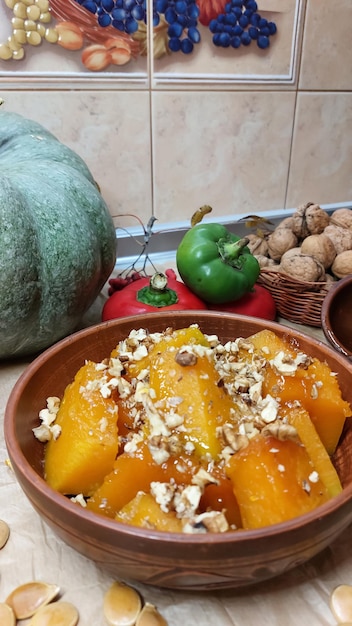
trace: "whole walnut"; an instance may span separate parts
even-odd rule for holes
[[[312,234],[320,234],[325,228],[329,224],[330,220],[328,213],[323,210],[319,205],[309,202],[305,204],[298,207],[298,208],[292,216],[293,220],[292,229],[295,235],[301,240]]]
[[[290,228],[292,231],[293,222],[293,218],[292,216],[288,216],[288,217],[282,219],[278,225],[279,228]]]
[[[280,264],[283,272],[299,280],[306,282],[320,282],[325,280],[325,271],[323,265],[318,260],[311,256],[300,253],[295,254],[282,259]]]
[[[265,238],[253,233],[246,235],[249,241],[247,245],[252,254],[257,255],[261,255],[268,256],[268,246],[267,242]]]
[[[279,262],[283,254],[288,250],[292,248],[297,246],[298,241],[296,236],[293,232],[291,228],[287,227],[283,227],[279,224],[273,232],[269,236],[267,241],[268,245],[268,252],[270,257],[275,261]]]
[[[323,232],[319,234],[310,235],[304,239],[301,245],[301,253],[312,256],[319,261],[325,269],[328,269],[332,264],[336,256],[336,250],[332,241],[327,235]]]
[[[328,236],[331,240],[335,248],[337,254],[338,254],[346,250],[352,249],[352,230],[341,226],[331,223],[324,229],[324,234]]]
[[[273,265],[276,265],[275,261],[269,257],[265,255],[259,254],[254,254],[254,255],[258,262],[260,267],[262,268],[264,267],[268,267],[271,269]]]
[[[350,274],[352,274],[352,250],[347,250],[337,255],[332,265],[331,270],[336,277],[341,279]]]
[[[302,254],[302,252],[301,247],[295,247],[286,251],[282,256],[281,261],[285,259],[287,259],[293,256],[296,256]]]
[[[352,229],[352,210],[347,208],[343,208],[337,209],[332,213],[330,220],[331,224],[337,225],[345,228]]]

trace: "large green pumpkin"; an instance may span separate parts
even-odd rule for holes
[[[75,330],[82,317],[97,297],[113,268],[116,258],[116,236],[112,218],[88,168],[80,157],[39,124],[14,113],[0,110],[0,359],[37,353]]]

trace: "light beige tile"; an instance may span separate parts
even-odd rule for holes
[[[108,81],[117,79],[132,78],[139,74],[147,76],[147,58],[139,54],[139,44],[123,33],[112,27],[96,29],[96,26],[89,25],[90,18],[95,25],[95,17],[87,11],[88,26],[76,17],[71,19],[80,29],[83,36],[81,48],[73,50],[67,49],[55,42],[50,44],[44,33],[46,29],[53,29],[59,20],[52,17],[49,22],[43,21],[39,18],[35,23],[45,29],[39,44],[31,45],[27,42],[22,45],[23,58],[15,60],[2,60],[4,55],[0,54],[0,80],[14,80],[18,77],[25,82],[33,81],[38,75],[42,74],[42,79],[60,76],[62,80],[69,82],[76,79],[83,80],[99,81],[104,78]],[[123,37],[130,47],[132,55],[125,58],[125,64],[117,65],[108,61],[108,56],[106,52],[106,63],[96,65],[98,55],[95,55],[94,64],[95,69],[91,69],[92,64],[88,62],[88,66],[83,63],[82,54],[92,44],[103,44],[112,37],[117,38]],[[0,1],[0,45],[6,46],[8,39],[13,33],[12,19],[16,13],[6,6],[4,2]],[[70,16],[70,6],[64,8]],[[98,54],[101,62],[102,55]],[[14,6],[18,6],[18,2]]]
[[[350,201],[352,197],[352,178],[351,174],[352,152],[351,130],[352,126],[352,93],[303,93],[298,96],[296,116],[288,190],[287,205],[293,207],[305,202],[312,201],[323,204]]]
[[[260,50],[254,41],[249,47],[242,46],[236,50],[230,47],[225,49],[215,46],[212,41],[212,35],[207,26],[199,25],[201,40],[190,55],[185,55],[179,52],[167,55],[154,62],[155,77],[159,80],[161,74],[166,79],[180,78],[190,76],[195,82],[199,77],[203,80],[224,79],[241,81],[256,79],[260,81],[288,79],[290,75],[292,59],[291,55],[292,37],[295,32],[292,12],[290,15],[282,14],[267,14],[267,19],[277,23],[278,32],[270,38],[270,45],[268,49]]]
[[[147,220],[152,212],[151,189],[151,161],[149,124],[150,120],[149,98],[147,92],[56,92],[44,91],[22,92],[2,91],[6,109],[22,114],[39,122],[56,135],[58,139],[76,151],[86,162],[100,186],[104,197],[113,216],[129,213],[136,214],[143,220]],[[137,220],[129,220],[135,225]]]
[[[223,48],[215,46],[212,41],[213,36],[208,27],[209,9],[212,5],[206,0],[200,0],[199,4],[201,11],[198,26],[201,38],[200,43],[195,45],[193,52],[187,56],[179,52],[166,55],[154,61],[154,68],[156,83],[178,79],[182,81],[183,77],[191,78],[193,82],[202,81],[221,80],[241,83],[249,81],[265,84],[266,81],[289,82],[292,76],[292,67],[295,61],[296,51],[294,44],[301,24],[300,13],[297,8],[303,0],[294,0],[268,1],[258,2],[258,11],[262,17],[277,25],[277,33],[270,38],[270,47],[262,51],[253,40],[248,47],[242,45],[237,50],[231,47]],[[213,5],[219,13],[225,2],[218,2]],[[160,44],[162,33],[155,40],[156,45]]]
[[[351,0],[339,0],[322,2],[322,0],[308,0],[303,42],[301,72],[299,84],[301,89],[337,90],[352,90],[352,49],[351,42],[352,4]]]
[[[212,205],[214,216],[253,213],[283,208],[287,181],[295,94],[272,92],[204,93],[194,92],[172,93],[154,93],[152,106],[153,118],[154,190],[155,214],[161,222],[188,220],[196,209],[204,204]]]

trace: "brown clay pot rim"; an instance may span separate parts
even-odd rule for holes
[[[336,284],[331,287],[324,299],[322,304],[321,317],[322,329],[327,339],[336,350],[345,356],[352,357],[352,351],[349,350],[343,345],[334,332],[331,327],[331,320],[330,316],[331,304],[337,294],[340,294],[347,286],[352,284],[352,275],[348,275],[348,276],[337,281]],[[352,326],[351,331],[352,333]]]
[[[344,488],[342,492],[330,500],[311,511],[287,521],[256,529],[231,531],[224,533],[201,534],[197,535],[148,530],[123,524],[107,517],[101,516],[72,503],[67,497],[53,490],[28,462],[17,443],[14,426],[10,418],[20,397],[22,389],[35,372],[48,357],[58,353],[68,344],[73,342],[81,335],[92,335],[100,328],[117,325],[120,320],[112,320],[94,325],[74,333],[56,343],[38,356],[28,365],[13,387],[5,409],[4,422],[4,431],[5,441],[11,462],[16,458],[14,471],[22,475],[24,481],[35,484],[37,490],[49,500],[54,507],[66,510],[68,514],[108,532],[116,530],[122,535],[138,537],[138,538],[168,544],[172,543],[191,544],[206,544],[213,543],[222,544],[244,542],[259,540],[297,531],[301,527],[319,521],[333,513],[352,498],[352,483]],[[303,332],[287,328],[288,335],[292,332],[297,339],[301,338],[310,342],[312,346],[319,345],[345,368],[349,369],[352,377],[352,365],[341,355],[324,343],[311,337]],[[222,317],[240,320],[244,317],[258,323],[257,318],[229,313],[202,310],[198,311],[191,311],[168,311],[163,313],[163,317],[182,318],[183,314],[190,313],[197,319],[197,314],[209,317]],[[143,316],[124,317],[124,321],[136,322],[140,328],[156,314],[150,313]],[[282,330],[283,326],[277,322],[265,321],[265,327],[270,330]]]

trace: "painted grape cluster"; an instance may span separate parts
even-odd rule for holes
[[[270,22],[261,16],[257,11],[258,7],[255,0],[248,0],[244,2],[241,0],[230,0],[225,7],[225,12],[220,14],[210,22],[209,28],[213,35],[213,41],[214,45],[225,48],[228,47],[238,48],[242,45],[246,46],[250,45],[252,41],[256,42],[258,47],[265,50],[270,44],[270,37],[276,33],[276,26],[274,22]]]
[[[254,41],[260,49],[267,49],[270,44],[270,37],[276,33],[276,25],[261,16],[258,10],[258,6],[256,0],[231,0],[224,6],[224,12],[220,13],[210,21],[208,27],[212,34],[212,41],[215,46],[226,48],[231,47],[236,49],[242,46],[248,46]],[[199,4],[194,0],[153,0],[153,27],[158,26],[162,15],[167,25],[168,45],[170,51],[190,54],[201,39],[198,23],[200,12]],[[98,24],[102,27],[112,26],[118,30],[133,36],[138,29],[140,22],[147,23],[148,17],[147,0],[76,0],[76,2],[96,16]]]

